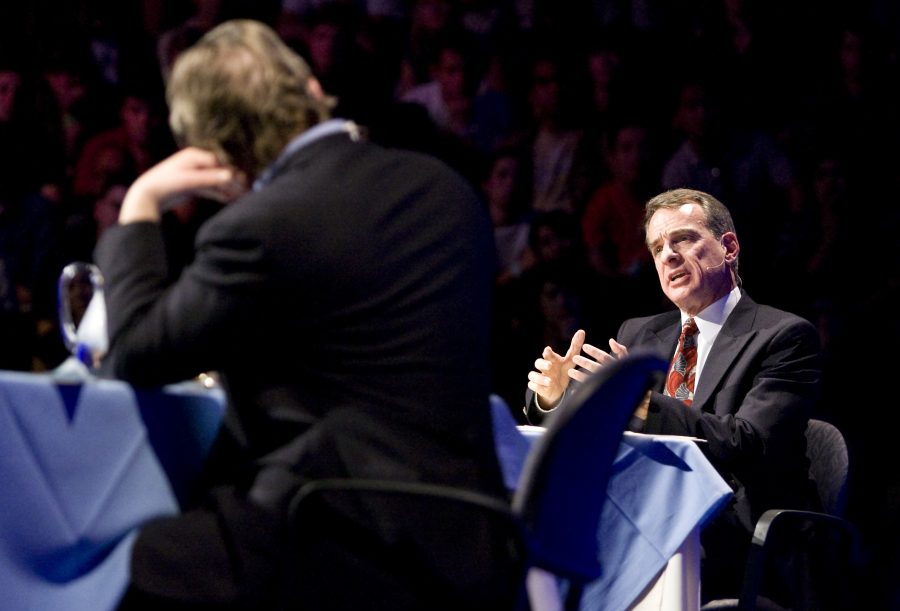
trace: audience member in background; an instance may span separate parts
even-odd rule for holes
[[[44,156],[35,133],[39,128],[38,118],[33,111],[34,98],[29,96],[26,78],[17,61],[0,59],[0,166],[6,173],[5,180],[11,180],[26,188],[38,188],[41,184],[44,176],[41,168]]]
[[[128,183],[172,151],[174,146],[160,114],[160,108],[152,93],[137,86],[125,86],[120,90],[117,105],[117,119],[114,125],[90,138],[85,144],[77,161],[73,183],[73,196],[93,198],[99,197],[107,186],[112,175],[119,174],[131,175]]]
[[[537,212],[532,219],[529,237],[529,248],[534,258],[534,263],[530,269],[541,267],[553,267],[570,273],[575,277],[581,274],[590,273],[591,268],[588,266],[577,218],[567,212],[560,210]]]
[[[665,189],[685,187],[701,190],[730,203],[730,211],[736,223],[743,228],[745,245],[753,252],[769,252],[774,235],[770,227],[782,221],[788,211],[802,205],[802,188],[792,161],[771,134],[761,129],[726,121],[719,92],[702,80],[688,78],[682,82],[677,95],[677,103],[672,121],[674,131],[682,137],[679,146],[663,164],[661,186]],[[766,258],[751,262],[745,270],[745,276],[762,280],[766,271]],[[757,291],[766,291],[769,287],[762,286]]]
[[[576,213],[581,215],[587,200],[601,182],[606,178],[607,173],[597,168],[604,168],[606,162],[608,131],[617,123],[617,119],[625,109],[636,107],[637,99],[631,93],[632,88],[628,82],[627,62],[620,38],[612,31],[601,30],[595,33],[585,58],[589,101],[585,117],[583,134],[575,154],[570,182]]]
[[[803,206],[792,211],[775,233],[777,237],[776,247],[771,254],[773,262],[770,281],[793,310],[813,320],[819,319],[823,343],[827,346],[830,325],[838,321],[819,317],[828,313],[832,305],[845,299],[856,301],[867,291],[864,285],[872,280],[864,270],[858,270],[846,283],[836,284],[832,280],[845,274],[846,261],[862,248],[862,236],[871,236],[863,226],[864,220],[853,211],[853,203],[860,199],[859,189],[852,182],[844,155],[825,146],[818,157],[805,172]],[[848,282],[856,284],[856,289],[847,291]],[[889,222],[885,215],[882,220]]]
[[[14,61],[0,66],[0,339],[0,369],[30,370],[51,368],[56,365],[61,354],[61,342],[53,342],[58,328],[56,324],[55,271],[58,267],[56,236],[52,203],[47,197],[59,194],[57,181],[63,177],[53,172],[52,153],[46,148],[48,143],[36,137],[43,128],[35,109],[27,77]]]
[[[406,44],[401,53],[398,69],[395,96],[400,99],[413,87],[428,82],[431,78],[431,64],[440,46],[446,38],[458,35],[460,28],[452,3],[448,0],[413,0],[409,4],[408,26]]]
[[[47,152],[52,162],[60,168],[61,180],[65,180],[65,186],[54,201],[66,205],[65,199],[71,186],[75,165],[86,140],[96,133],[101,120],[103,95],[95,71],[91,69],[90,59],[78,44],[67,46],[60,42],[60,47],[46,51],[40,62],[43,89],[38,94],[38,105],[48,125]]]
[[[600,309],[594,272],[586,262],[577,219],[563,210],[546,211],[533,214],[527,245],[534,261],[518,277],[498,286],[495,295],[494,345],[492,370],[494,375],[495,391],[511,405],[517,405],[521,400],[521,373],[531,365],[533,354],[549,344],[560,350],[567,345],[572,332],[578,328],[595,329],[596,314]],[[517,412],[518,419],[523,420],[523,415]]]
[[[55,287],[58,265],[52,205],[34,186],[29,188],[14,174],[15,166],[0,166],[0,338],[0,368],[26,371],[50,369],[62,361],[62,345],[57,336]]]
[[[111,185],[106,189],[94,203],[92,210],[92,217],[95,229],[95,237],[94,244],[107,229],[117,224],[122,202],[127,191],[127,187],[130,183],[123,184],[119,181],[113,181]]]
[[[501,497],[505,492],[493,442],[489,402],[489,351],[492,239],[487,211],[471,186],[439,160],[416,153],[387,150],[364,141],[354,123],[329,118],[329,103],[306,63],[261,22],[238,20],[218,25],[176,60],[168,86],[171,126],[185,147],[142,174],[127,191],[117,225],[104,232],[95,257],[105,276],[110,345],[103,371],[138,385],[159,385],[217,370],[230,400],[225,426],[210,458],[209,487],[196,507],[143,525],[132,550],[129,587],[120,608],[319,609],[508,609],[516,592],[509,534],[478,510],[446,506],[440,511],[397,511],[397,503],[378,496],[352,503],[326,498],[303,517],[313,522],[300,541],[288,509],[301,484],[321,477],[360,477],[446,484]],[[183,193],[215,194],[231,203],[204,224],[197,235],[195,258],[173,284],[169,282],[160,225],[161,207]]]
[[[607,176],[592,193],[581,216],[581,229],[588,262],[597,275],[598,291],[617,295],[617,299],[605,299],[601,318],[609,320],[621,320],[626,316],[661,312],[666,306],[658,296],[657,283],[651,256],[646,247],[642,226],[644,204],[650,195],[659,191],[659,166],[653,132],[642,121],[624,118],[609,127],[605,141],[605,167]]]
[[[806,51],[786,52],[784,45],[794,46],[790,42],[796,35],[788,20],[774,17],[762,3],[746,0],[719,0],[704,4],[698,11],[693,23],[695,52],[683,65],[705,66],[706,73],[716,81],[730,125],[765,129],[778,132],[783,113],[793,108],[793,84],[803,77],[804,68],[793,63],[796,57],[803,55]],[[772,89],[780,91],[781,95],[771,96]]]
[[[393,96],[393,90],[385,83],[374,56],[376,52],[380,52],[367,29],[360,9],[347,3],[331,2],[311,11],[304,17],[298,18],[292,40],[284,40],[307,59],[314,74],[326,91],[336,99],[335,112],[348,119],[367,124],[376,118]]]
[[[489,158],[497,147],[502,147],[511,135],[516,120],[514,106],[507,90],[503,89],[503,84],[483,78],[481,67],[476,65],[468,40],[460,35],[439,41],[430,65],[431,80],[412,87],[399,99],[403,102],[416,103],[427,109],[430,118],[443,138],[453,140],[466,157],[480,159]],[[494,69],[500,69],[495,63]]]
[[[527,107],[522,95],[523,48],[527,48],[528,42],[517,26],[513,3],[498,3],[487,0],[465,0],[455,4],[458,22],[468,49],[469,70],[473,83],[472,123],[475,127],[473,137],[476,147],[488,155],[497,149],[507,146],[513,136],[521,130],[527,119]]]
[[[496,283],[503,285],[520,276],[522,272],[533,264],[534,256],[529,247],[529,236],[533,214],[531,208],[530,176],[527,156],[516,147],[498,149],[488,164],[487,172],[480,184],[482,193],[489,211],[494,229],[494,236],[497,253],[497,267]]]
[[[692,320],[699,332],[694,337],[696,368],[684,372],[686,383],[673,390],[668,382],[651,391],[637,413],[642,432],[693,436],[707,441],[700,446],[735,492],[732,502],[706,526],[703,532],[702,600],[738,595],[754,524],[764,510],[775,507],[806,508],[808,497],[805,428],[819,398],[821,370],[819,337],[812,323],[793,314],[754,302],[742,287],[737,267],[741,248],[729,211],[714,196],[694,190],[679,189],[659,194],[647,203],[645,221],[646,243],[654,261],[662,291],[678,309],[662,314],[625,320],[606,351],[585,341],[585,331],[576,331],[565,353],[546,346],[528,376],[527,413],[535,421],[559,405],[567,390],[612,359],[640,349],[672,356],[685,323]]]
[[[0,166],[3,170],[5,186],[9,188],[9,181],[15,182],[15,189],[35,190],[40,192],[41,196],[55,203],[61,199],[67,180],[62,139],[54,124],[54,112],[47,108],[48,99],[40,76],[25,68],[29,65],[15,53],[5,55],[0,50]]]
[[[808,157],[815,157],[825,147],[839,146],[842,151],[853,151],[846,161],[846,170],[852,179],[863,184],[886,174],[895,175],[897,156],[891,152],[900,132],[900,114],[898,110],[900,91],[896,76],[897,64],[891,53],[879,52],[877,30],[849,20],[842,23],[831,31],[819,50],[822,63],[820,70],[814,73],[816,78],[804,93],[805,97],[801,110],[809,146]]]
[[[496,256],[495,286],[493,304],[493,348],[492,353],[493,391],[506,399],[520,396],[520,369],[510,365],[508,357],[510,347],[516,344],[522,332],[523,318],[522,314],[523,302],[521,279],[538,260],[532,248],[532,222],[534,214],[531,208],[531,182],[529,170],[530,158],[526,152],[515,146],[498,150],[487,165],[487,172],[481,180],[480,187],[493,224]]]
[[[116,209],[124,193],[123,189],[129,186],[137,176],[174,150],[175,145],[160,113],[160,107],[151,92],[132,86],[127,86],[119,92],[117,106],[118,113],[116,123],[87,140],[76,163],[66,221],[65,249],[67,257],[76,260],[89,260],[98,235],[105,229],[111,207]]]
[[[163,81],[167,81],[170,75],[172,67],[179,54],[195,43],[205,33],[221,21],[223,0],[191,0],[186,14],[175,24],[162,31],[157,37],[156,44],[156,52]]]
[[[528,140],[532,149],[533,185],[533,206],[536,211],[546,211],[560,209],[570,213],[575,212],[570,182],[570,177],[575,155],[582,133],[574,118],[573,108],[569,103],[572,84],[563,73],[564,60],[545,55],[536,58],[531,67],[531,77],[528,98],[531,115],[531,125]]]
[[[605,166],[609,176],[593,192],[585,207],[581,220],[584,242],[589,262],[600,275],[610,277],[638,276],[645,267],[650,266],[652,261],[643,238],[642,222],[645,202],[651,194],[658,191],[658,172],[652,156],[651,135],[646,127],[638,122],[624,122],[608,130],[605,146]]]
[[[426,108],[431,119],[440,131],[461,139],[469,139],[471,128],[470,123],[473,99],[471,67],[461,40],[448,38],[438,42],[433,55],[428,58],[429,80],[412,87],[401,96],[401,101],[418,103]]]

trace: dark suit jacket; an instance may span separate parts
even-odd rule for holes
[[[756,303],[745,292],[724,324],[710,350],[690,409],[679,400],[662,395],[664,379],[651,396],[648,418],[642,430],[647,433],[695,436],[708,441],[700,447],[733,489],[736,497],[723,516],[747,533],[747,542],[755,521],[764,510],[774,507],[804,507],[808,498],[805,427],[819,395],[821,371],[818,333],[811,323],[793,314]],[[626,320],[620,327],[617,340],[632,350],[651,350],[668,360],[673,355],[680,331],[680,313],[676,310],[662,314]],[[526,398],[529,420],[539,419],[531,393]]]
[[[493,444],[488,404],[490,292],[494,268],[492,233],[484,207],[468,183],[436,159],[409,152],[391,151],[338,134],[323,138],[298,151],[265,189],[247,194],[212,217],[197,233],[195,258],[172,286],[166,286],[167,270],[160,227],[150,222],[113,227],[99,243],[95,257],[105,276],[111,348],[105,367],[111,374],[143,386],[183,380],[205,371],[219,371],[229,397],[229,437],[219,445],[230,450],[214,478],[274,509],[282,508],[296,485],[306,479],[343,476],[419,480],[449,484],[498,495],[505,494]],[[353,528],[379,542],[416,542],[420,570],[432,569],[441,579],[478,580],[492,558],[485,529],[451,511],[411,515],[384,511],[376,504],[367,515],[346,511]],[[239,531],[239,517],[224,520]],[[344,574],[341,583],[354,582],[351,574]]]

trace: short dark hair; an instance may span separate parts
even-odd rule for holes
[[[698,190],[683,188],[677,188],[666,191],[655,196],[646,203],[643,227],[646,234],[649,223],[653,215],[660,209],[675,209],[685,204],[692,203],[696,204],[704,211],[705,225],[717,240],[727,232],[737,233],[729,210],[724,204],[711,194]],[[737,277],[738,270],[738,258],[736,257],[731,267]]]

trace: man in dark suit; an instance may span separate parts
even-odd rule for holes
[[[515,563],[508,553],[508,533],[493,521],[460,505],[427,506],[374,496],[356,504],[329,498],[304,515],[305,524],[291,523],[290,502],[302,483],[318,478],[350,477],[431,482],[501,496],[505,494],[492,439],[488,370],[492,242],[489,218],[469,183],[439,161],[420,154],[387,150],[367,142],[353,123],[329,118],[329,102],[304,62],[261,23],[233,20],[215,28],[177,59],[167,88],[171,126],[184,148],[138,177],[124,198],[118,225],[106,231],[95,255],[105,277],[111,347],[102,364],[108,373],[139,385],[157,385],[217,371],[229,398],[225,427],[214,449],[205,489],[196,507],[142,526],[131,556],[131,581],[121,608],[210,609],[494,609],[508,605]],[[173,284],[168,284],[159,207],[182,196],[199,194],[229,202],[198,230],[194,258]]]
[[[819,337],[813,324],[795,315],[754,302],[742,288],[738,271],[740,245],[728,209],[710,194],[688,189],[675,189],[656,196],[646,204],[644,229],[662,289],[678,310],[624,321],[608,352],[585,342],[585,331],[577,330],[564,356],[546,347],[529,376],[525,413],[534,423],[561,403],[571,380],[581,381],[611,359],[636,349],[651,350],[668,357],[674,355],[684,321],[692,318],[699,332],[693,338],[696,360],[691,387],[669,392],[664,385],[649,394],[635,415],[636,429],[647,433],[685,435],[707,440],[701,447],[735,492],[732,503],[702,533],[704,555],[702,579],[704,599],[737,595],[754,523],[764,510],[775,507],[805,507],[808,495],[805,429],[819,392],[821,370]]]

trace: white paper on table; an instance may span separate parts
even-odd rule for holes
[[[705,439],[691,436],[668,434],[652,434],[629,431],[624,431],[624,436],[643,437],[661,439],[677,439],[688,440],[704,444],[709,442]]]

